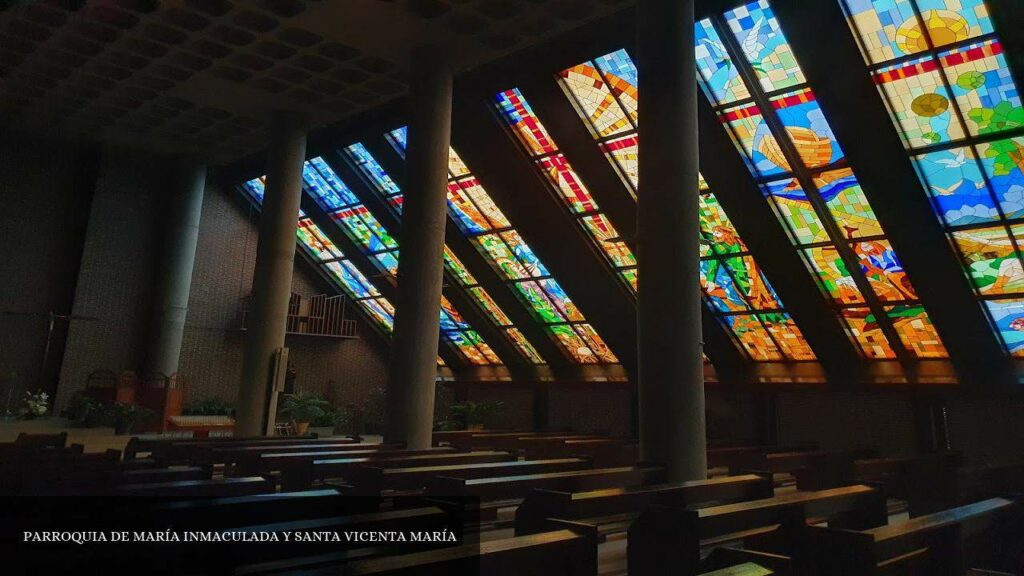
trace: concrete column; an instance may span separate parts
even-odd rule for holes
[[[297,222],[302,191],[301,178],[306,149],[305,125],[297,115],[281,112],[271,118],[266,175],[266,185],[259,227],[259,235],[243,360],[243,369],[237,405],[236,434],[249,436],[263,434],[266,419],[275,350],[284,346],[288,306],[291,290],[295,250]]]
[[[408,449],[428,448],[431,443],[439,325],[439,304],[442,287],[444,238],[446,219],[446,189],[448,150],[450,144],[452,93],[452,72],[445,49],[434,46],[414,49],[411,60],[410,113],[406,175],[406,188],[401,231],[401,255],[398,273],[398,298],[387,392],[388,440],[406,441]]]
[[[638,4],[638,67],[640,123],[640,151],[637,232],[639,274],[638,315],[638,393],[641,456],[644,460],[666,464],[669,482],[703,479],[707,474],[702,352],[700,272],[699,264],[697,91],[694,52],[694,0],[640,0]]]
[[[194,159],[180,158],[175,167],[167,199],[165,235],[161,263],[158,268],[154,317],[145,364],[146,372],[171,376],[177,372],[186,318],[204,194],[207,167]]]

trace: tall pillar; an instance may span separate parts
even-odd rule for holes
[[[643,120],[639,126],[640,141],[637,234],[639,274],[638,315],[638,378],[640,446],[643,460],[666,464],[669,482],[707,478],[706,431],[703,381],[698,204],[698,141],[697,90],[694,51],[694,0],[640,0],[638,4],[638,59],[639,105]]]
[[[169,376],[177,373],[188,306],[191,282],[198,238],[206,176],[206,166],[194,159],[180,158],[176,164],[167,200],[166,221],[162,260],[158,275],[153,324],[151,330],[145,366],[146,373],[157,373]]]
[[[407,188],[404,201],[401,236],[402,250],[398,273],[398,296],[387,395],[388,440],[405,441],[408,449],[428,448],[431,444],[437,352],[439,333],[439,304],[442,288],[444,238],[446,218],[446,193],[448,150],[450,144],[452,93],[452,70],[445,50],[438,47],[419,47],[413,51],[411,60],[410,115],[406,172]]]
[[[242,377],[237,405],[236,434],[250,436],[263,434],[271,389],[273,360],[276,351],[284,345],[288,306],[291,290],[294,261],[297,222],[302,191],[302,171],[306,149],[305,126],[296,114],[278,112],[271,118],[266,174],[266,183],[259,229],[259,234],[244,352]]]

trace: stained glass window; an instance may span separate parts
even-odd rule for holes
[[[865,358],[941,358],[946,354],[901,264],[845,156],[767,0],[758,0],[696,23],[699,83],[748,164],[787,233]],[[914,315],[890,313],[896,309],[914,309]]]
[[[394,308],[373,285],[345,256],[327,237],[320,228],[307,217],[304,212],[300,212],[297,230],[297,239],[304,252],[325,271],[381,330],[390,333],[393,328]],[[258,205],[262,204],[265,183],[263,177],[244,182],[240,187]]]
[[[637,286],[636,259],[609,219],[603,213],[584,183],[549,135],[519,89],[514,88],[500,93],[495,97],[498,108],[508,125],[519,137],[527,152],[533,154],[528,142],[539,132],[546,143],[549,152],[531,157],[535,164],[575,218],[580,226],[631,290],[635,293]],[[618,70],[631,64],[627,57],[624,61],[620,59],[613,61]]]
[[[700,220],[702,247],[701,284],[705,299],[748,356],[754,361],[814,360],[815,355],[778,297],[707,184],[701,177]],[[636,129],[639,118],[635,108],[622,103],[637,101],[636,70],[627,52],[621,50],[565,70],[560,75],[561,84],[610,161],[623,175],[623,181],[634,196],[637,189],[636,167],[638,144]],[[719,83],[723,92],[733,93],[746,87],[725,77]],[[722,45],[711,28],[705,31],[704,40],[711,43],[705,50],[716,49]],[[591,106],[590,102],[600,102],[601,106]]]
[[[543,360],[529,342],[514,325],[456,257],[446,245],[445,250],[445,260],[446,268],[469,297],[502,331],[511,343],[525,359],[534,364],[544,364]],[[342,153],[350,162],[359,168],[373,189],[389,202],[396,217],[400,218],[403,198],[403,194],[400,188],[391,178],[379,163],[362,143],[355,143],[345,148]],[[396,131],[390,138],[399,138],[405,142],[405,131]]]
[[[589,323],[557,281],[553,278],[537,256],[512,226],[455,150],[449,151],[449,173],[448,202],[449,214],[461,232],[470,239],[481,255],[507,283],[537,321],[541,323],[569,358],[579,364],[617,363],[618,359]],[[529,145],[556,151],[542,126],[534,124],[530,126]],[[405,127],[389,132],[387,137],[399,154],[405,156]],[[455,278],[463,278],[463,272],[454,273]],[[448,257],[449,266],[456,261]]]
[[[1024,108],[984,0],[839,0],[848,14],[848,21],[893,120],[919,172],[924,188],[995,330],[1010,355],[1024,357],[1024,320],[1020,320],[1024,283],[1020,246],[1024,223],[1024,137],[1019,136],[1024,124]]]

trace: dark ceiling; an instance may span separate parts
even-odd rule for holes
[[[0,125],[33,133],[134,146],[158,151],[198,153],[216,162],[226,162],[266,148],[265,120],[270,111],[285,108],[303,111],[316,126],[328,125],[405,95],[408,54],[414,47],[426,42],[450,44],[460,70],[485,63],[620,9],[632,0],[47,0],[6,2],[0,17]]]

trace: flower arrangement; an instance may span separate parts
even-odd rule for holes
[[[19,415],[25,419],[33,419],[37,417],[45,415],[49,409],[49,397],[47,393],[41,391],[35,393],[27,391],[22,407],[19,411]]]

